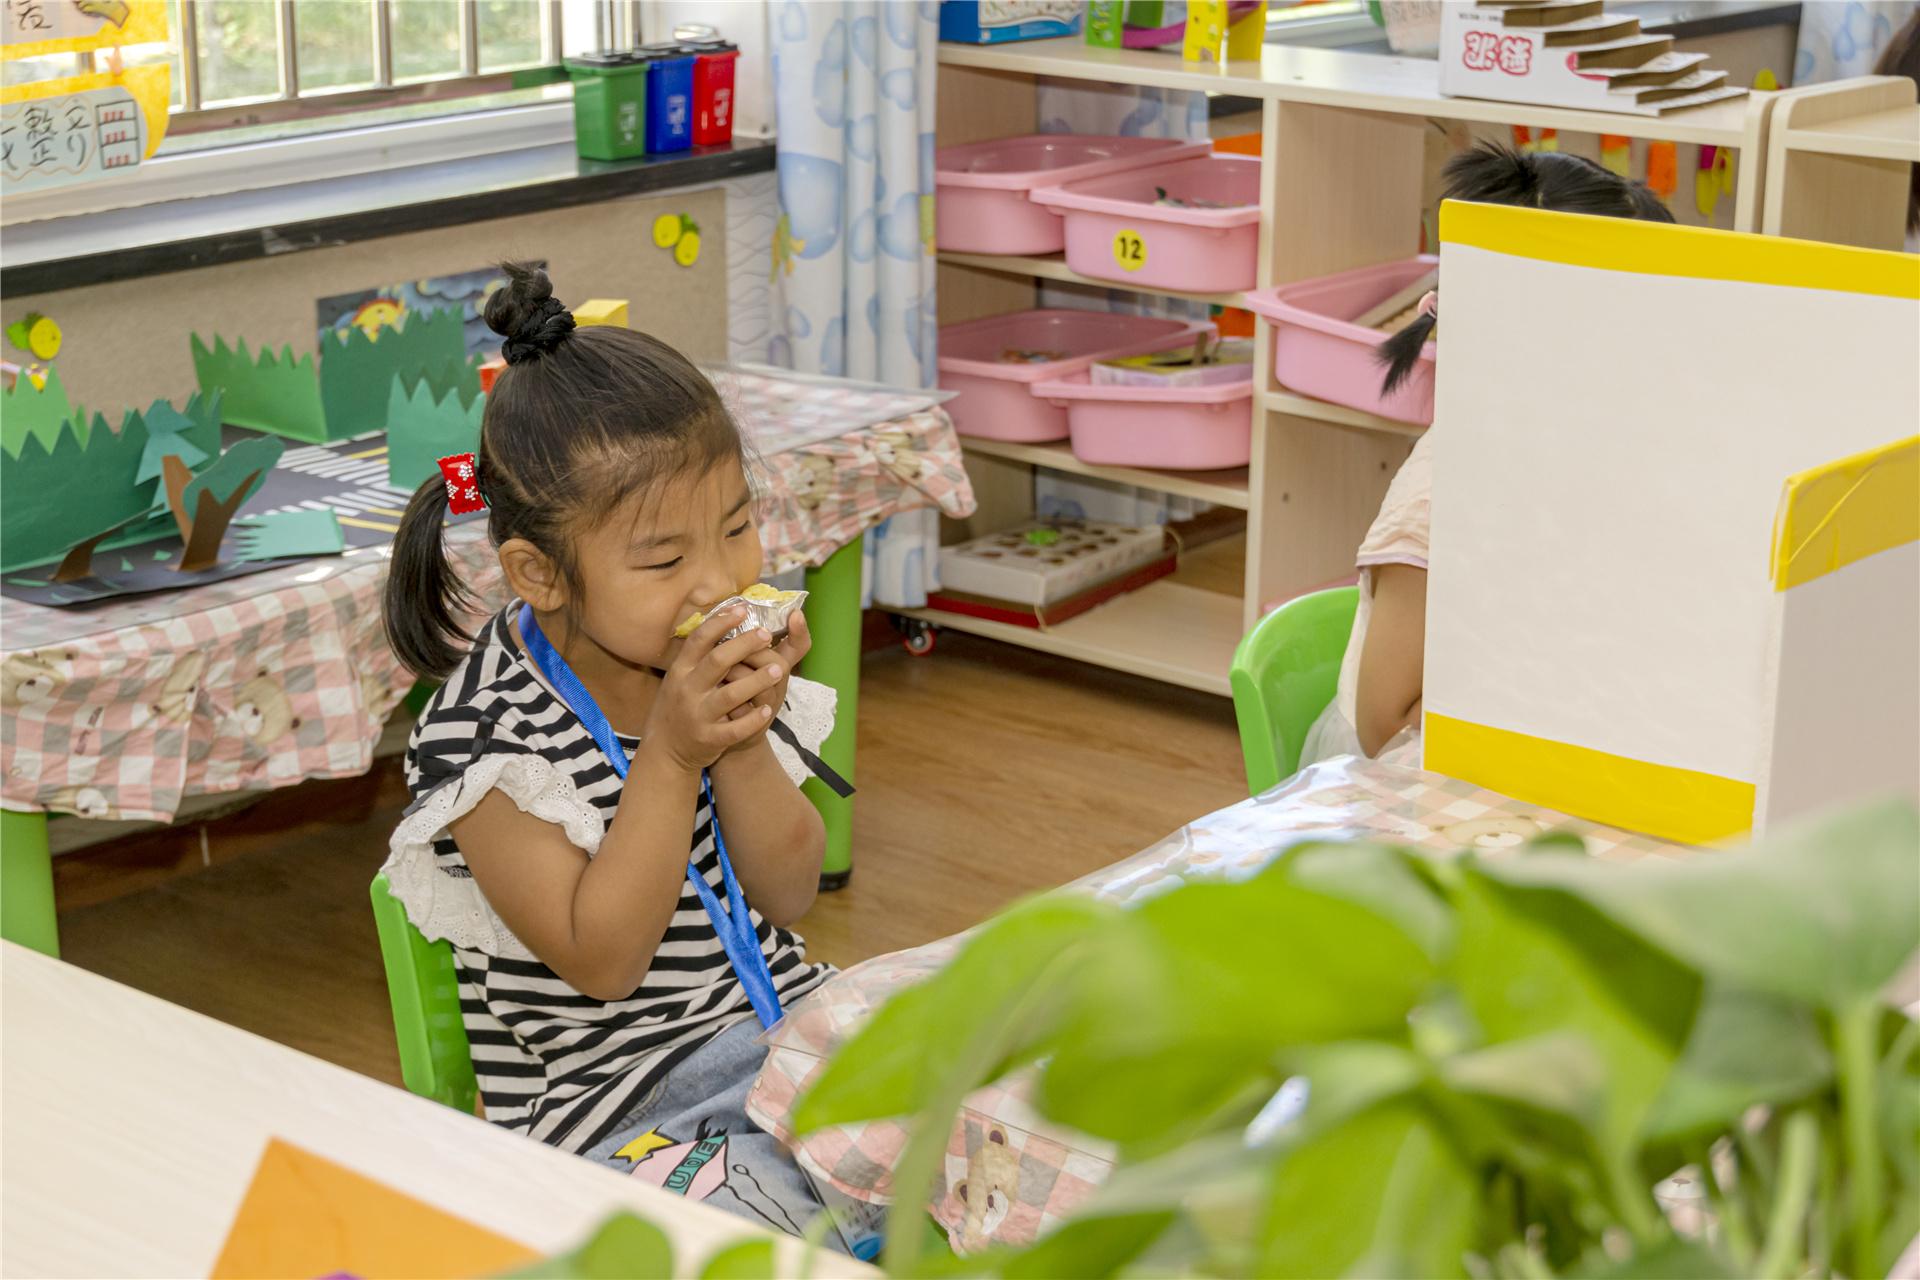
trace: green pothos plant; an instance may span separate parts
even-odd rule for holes
[[[1920,1228],[1920,1026],[1887,1005],[1883,992],[1920,947],[1920,819],[1911,805],[1893,802],[1785,831],[1746,851],[1612,865],[1586,857],[1577,839],[1548,837],[1513,855],[1444,857],[1376,844],[1305,844],[1243,883],[1192,883],[1131,909],[1063,893],[1026,901],[983,927],[942,973],[891,1000],[829,1064],[794,1116],[800,1131],[877,1117],[916,1116],[900,1167],[885,1263],[892,1274],[1513,1277],[1881,1276]],[[1067,1223],[1031,1246],[956,1259],[930,1245],[922,1216],[961,1099],[979,1084],[1033,1064],[1045,1117],[1118,1145],[1113,1176]],[[1653,1194],[1660,1180],[1689,1167],[1705,1187],[1704,1225],[1670,1222]],[[1305,1084],[1305,1108],[1276,1124],[1274,1100],[1289,1080]]]

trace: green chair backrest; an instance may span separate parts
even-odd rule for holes
[[[370,893],[388,986],[404,1082],[409,1090],[472,1115],[478,1090],[459,1001],[457,971],[449,942],[428,942],[408,919],[404,907],[392,894],[384,874],[374,877]]]
[[[1324,590],[1291,600],[1264,618],[1239,644],[1230,669],[1230,684],[1251,794],[1259,795],[1296,771],[1308,732],[1335,695],[1339,674],[1358,604],[1357,586]]]

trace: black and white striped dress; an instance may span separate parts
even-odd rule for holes
[[[755,1015],[693,886],[682,881],[678,906],[641,986],[626,1000],[603,1002],[575,991],[515,938],[486,902],[446,827],[498,787],[525,811],[559,825],[576,845],[593,854],[614,816],[624,786],[576,715],[536,676],[501,613],[485,625],[471,653],[426,707],[411,737],[405,765],[413,802],[394,837],[385,873],[413,923],[430,939],[449,938],[458,966],[460,999],[486,1118],[567,1150],[584,1150],[611,1130],[673,1067],[728,1026]],[[803,940],[751,914],[783,1008],[817,986],[830,969],[805,962]],[[794,678],[781,718],[815,751],[831,724],[832,691]],[[690,859],[725,903],[709,808],[698,806]],[[776,752],[794,777],[802,767],[776,740]]]

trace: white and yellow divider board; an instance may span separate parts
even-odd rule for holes
[[[1447,204],[1440,215],[1446,356],[1438,374],[1424,703],[1426,767],[1555,809],[1676,840],[1706,843],[1858,795],[1920,788],[1920,269],[1916,256],[1737,233],[1479,205]]]

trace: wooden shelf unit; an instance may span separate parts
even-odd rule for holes
[[[1912,163],[1920,162],[1920,113],[1914,82],[1904,77],[1863,77],[1784,93],[1773,106],[1768,132],[1768,154],[1761,230],[1767,233],[1896,251],[1905,248],[1905,221]]]
[[[1066,37],[1000,46],[940,45],[939,146],[1028,133],[1036,126],[1034,77],[1196,90],[1258,99],[1261,105],[1263,174],[1257,288],[1412,256],[1417,251],[1424,150],[1431,121],[1521,125],[1735,149],[1735,230],[1759,231],[1777,179],[1790,191],[1803,184],[1776,174],[1781,136],[1770,131],[1776,107],[1814,90],[1762,93],[1661,118],[1441,97],[1434,61],[1270,45],[1257,64],[1195,65],[1163,52],[1097,49]],[[1346,577],[1385,490],[1423,428],[1299,396],[1272,378],[1272,327],[1257,320],[1253,457],[1246,472],[1203,476],[1086,466],[1063,447],[966,442],[980,511],[952,534],[973,537],[1030,516],[1034,467],[1112,480],[1244,508],[1248,515],[1242,595],[1238,601],[1168,579],[1049,631],[1038,632],[923,611],[916,615],[946,626],[1224,694],[1233,645],[1271,603]],[[942,325],[1034,306],[1034,280],[1062,280],[1127,291],[1125,282],[1081,278],[1058,259],[941,253],[939,291]],[[1821,161],[1891,165],[1882,150],[1906,145],[1899,118],[1881,118],[1913,103],[1911,81],[1902,101],[1853,80],[1843,108],[1793,116],[1796,144]],[[1240,297],[1141,289],[1131,291],[1227,304]]]
[[[962,436],[962,444],[966,452],[1019,462],[1043,469],[1084,476],[1191,498],[1243,510],[1249,507],[1248,469],[1184,472],[1095,465],[1078,460],[1066,443],[1024,444]]]

